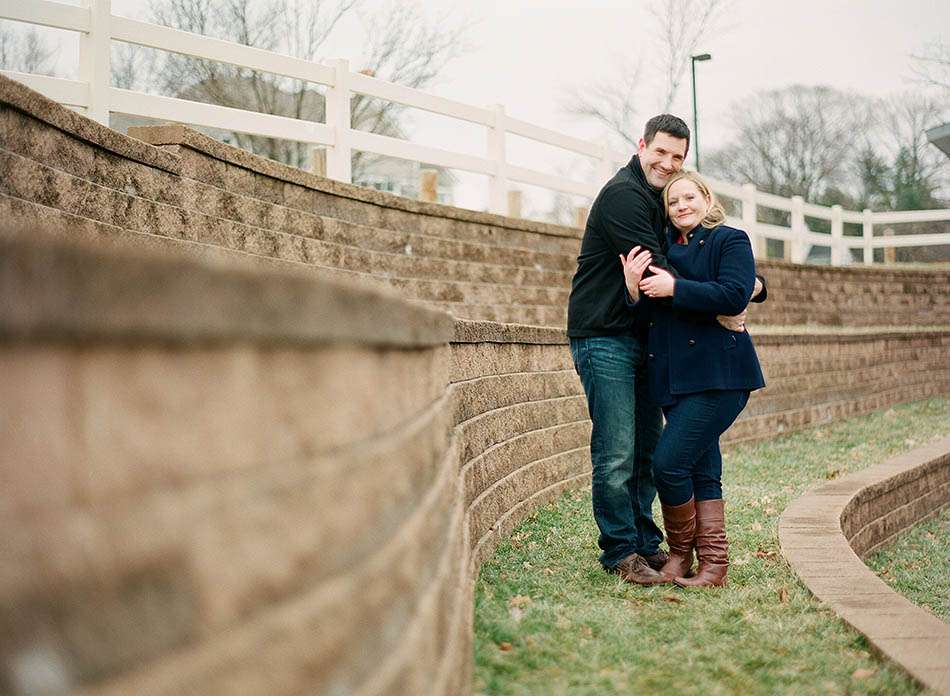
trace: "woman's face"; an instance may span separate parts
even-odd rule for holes
[[[668,214],[672,223],[679,231],[686,232],[691,230],[700,224],[708,211],[710,200],[702,194],[694,182],[687,179],[682,179],[673,183],[668,192]]]

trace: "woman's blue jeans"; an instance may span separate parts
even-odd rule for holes
[[[653,455],[653,472],[660,499],[664,505],[674,506],[686,503],[694,494],[697,501],[718,499],[722,498],[722,461],[718,439],[733,423],[748,401],[749,392],[744,390],[715,390],[676,396],[676,404],[663,409],[667,422]]]
[[[575,367],[585,390],[592,424],[591,445],[593,513],[600,532],[598,544],[602,551],[600,562],[606,568],[613,568],[629,554],[654,555],[663,536],[652,517],[652,507],[656,494],[652,473],[652,456],[662,429],[662,412],[647,399],[647,383],[643,356],[645,348],[641,341],[631,336],[571,338],[571,351]]]

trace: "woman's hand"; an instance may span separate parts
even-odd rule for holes
[[[635,302],[639,299],[639,294],[638,285],[642,278],[643,273],[652,261],[652,255],[648,249],[644,249],[639,246],[634,246],[627,255],[620,254],[620,260],[622,264],[625,278],[625,283],[631,300]]]
[[[675,279],[669,272],[659,267],[650,265],[649,268],[655,275],[639,281],[639,289],[649,297],[672,297],[674,293]]]

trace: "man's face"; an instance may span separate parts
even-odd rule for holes
[[[681,169],[684,163],[687,149],[687,140],[683,138],[678,138],[664,132],[660,131],[655,136],[648,146],[641,137],[638,148],[639,161],[649,185],[657,189],[662,189],[673,174]]]

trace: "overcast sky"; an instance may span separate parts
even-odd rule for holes
[[[950,33],[950,3],[945,0],[731,0],[722,27],[696,49],[713,54],[713,60],[697,65],[701,142],[705,152],[729,139],[732,106],[754,98],[754,92],[796,84],[823,85],[881,97],[914,87],[910,54],[937,40],[947,41]],[[623,55],[643,66],[637,96],[639,124],[655,113],[661,104],[661,88],[655,70],[659,58],[650,51],[651,20],[645,0],[422,0],[426,12],[471,21],[468,37],[472,49],[451,63],[431,92],[477,105],[504,104],[510,115],[581,137],[599,139],[600,128],[565,115],[559,104],[566,88],[607,74]],[[484,154],[484,134],[463,126],[456,134],[445,122],[414,113],[414,140]],[[327,47],[327,53],[349,59],[358,68],[360,31],[355,19],[342,25],[339,34]],[[113,0],[114,13],[145,18],[147,0]],[[687,73],[672,110],[691,121],[690,84]],[[386,0],[364,0],[369,12]]]
[[[712,61],[697,65],[700,130],[705,145],[714,146],[728,137],[730,106],[760,90],[796,84],[822,84],[881,97],[913,86],[909,54],[950,33],[950,2],[943,0],[730,0],[722,27],[697,49],[712,54]],[[596,137],[598,129],[575,122],[559,109],[559,97],[566,87],[609,72],[620,56],[628,56],[642,65],[640,115],[645,121],[661,104],[660,86],[651,78],[659,57],[647,51],[651,23],[646,0],[424,0],[421,4],[429,13],[471,20],[469,39],[473,49],[452,63],[432,91],[477,105],[503,103],[511,115],[586,137]],[[329,49],[357,63],[359,34],[346,24]],[[148,3],[143,0],[112,0],[115,12],[142,16]],[[688,74],[673,109],[685,118],[692,118]],[[366,0],[369,9],[385,0]]]
[[[950,3],[943,0],[733,0],[723,27],[700,46],[698,52],[712,53],[712,61],[697,65],[698,98],[704,142],[713,145],[726,138],[731,104],[749,98],[756,91],[795,84],[822,84],[881,97],[913,86],[909,54],[938,39],[950,40]],[[643,64],[640,114],[645,121],[662,103],[658,84],[649,80],[658,57],[646,51],[650,22],[645,2],[629,0],[499,0],[492,2],[432,0],[426,6],[449,6],[482,19],[472,28],[472,39],[477,48],[451,66],[444,82],[433,91],[479,104],[504,103],[512,115],[563,130],[583,128],[559,112],[558,97],[564,86],[605,74],[623,53]],[[688,74],[673,110],[687,119],[692,114]]]

